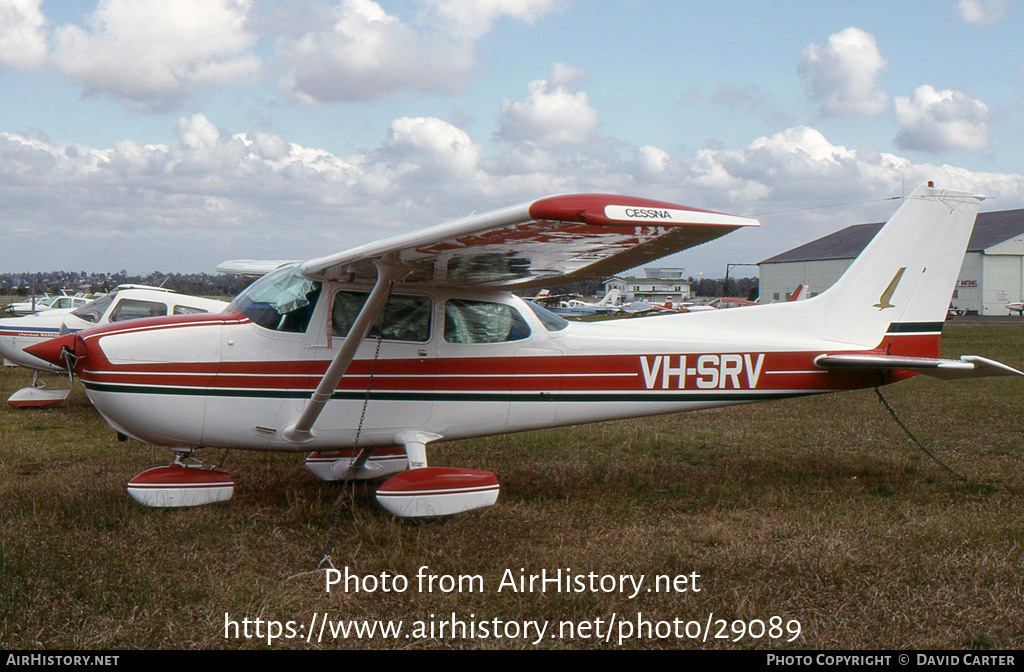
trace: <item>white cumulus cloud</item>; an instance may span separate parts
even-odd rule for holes
[[[505,16],[532,23],[543,16],[560,8],[563,3],[559,0],[430,0],[436,12],[455,34],[471,39],[476,39],[489,32],[498,19]]]
[[[53,67],[72,79],[81,82],[87,94],[107,93],[144,109],[172,106],[188,91],[255,75],[262,68],[259,59],[249,52],[256,38],[246,31],[246,17],[252,3],[246,0],[102,0],[88,19],[88,26],[64,25],[54,30]]]
[[[503,100],[499,135],[505,142],[534,144],[543,147],[554,147],[568,145],[577,145],[590,141],[594,136],[600,124],[596,110],[590,105],[587,94],[583,91],[574,91],[575,85],[586,79],[586,71],[557,62],[548,80],[534,80],[529,85],[529,93],[526,99],[521,101]]]
[[[949,90],[938,91],[927,84],[916,89],[912,97],[896,97],[895,102],[897,120],[901,128],[895,139],[900,148],[937,152],[952,150],[979,150],[988,147],[988,122],[991,116],[989,109],[984,103],[962,92]]]
[[[518,143],[507,143],[488,156],[469,134],[447,122],[429,117],[396,118],[376,146],[343,156],[268,133],[232,133],[201,113],[180,119],[170,144],[144,144],[127,138],[106,149],[62,144],[0,131],[0,213],[9,230],[35,231],[0,251],[0,263],[16,269],[53,268],[208,271],[223,260],[233,258],[312,258],[408,231],[548,195],[573,191],[624,193],[736,214],[787,212],[762,218],[762,230],[732,234],[718,247],[701,247],[680,264],[711,272],[729,262],[759,260],[850,224],[883,220],[896,206],[888,199],[927,181],[997,197],[1000,210],[1024,206],[1024,175],[982,173],[952,166],[915,162],[895,154],[843,147],[812,127],[801,126],[756,139],[739,148],[709,147],[681,158],[650,144],[628,152],[588,152],[572,144],[567,151],[546,151]],[[882,200],[837,210],[814,206]],[[550,81],[578,81],[568,69]]]
[[[430,180],[450,179],[457,175],[471,175],[476,168],[481,154],[481,147],[473,141],[467,133],[447,122],[434,118],[401,118],[392,122],[384,146],[384,154],[392,161],[411,170],[421,170],[424,177]]]
[[[968,24],[989,25],[999,22],[1006,16],[1008,8],[1008,0],[960,0],[957,6],[957,13],[961,21]]]
[[[401,89],[410,89],[425,92],[456,92],[466,87],[475,65],[471,44],[455,40],[442,33],[423,33],[386,12],[381,6],[371,0],[344,0],[334,11],[334,23],[326,30],[308,33],[292,43],[279,57],[290,69],[281,87],[298,101],[308,104],[381,98]]]
[[[379,99],[401,90],[412,90],[427,93],[452,93],[465,90],[479,66],[475,53],[475,41],[491,30],[496,19],[505,16],[530,22],[555,9],[558,3],[552,0],[430,0],[424,14],[433,29],[424,29],[408,23],[389,13],[373,0],[343,0],[332,9],[333,23],[324,29],[308,32],[297,39],[285,43],[278,56],[288,71],[280,85],[294,99],[306,104]]]
[[[196,91],[261,78],[268,69],[283,91],[295,101],[311,105],[343,101],[376,100],[400,91],[449,94],[464,91],[481,68],[475,44],[503,18],[530,24],[566,6],[565,0],[420,0],[402,4],[402,13],[390,12],[373,0],[322,0],[304,3],[268,2],[257,5],[254,0],[100,0],[82,21],[50,26],[42,0],[0,0],[0,67],[56,71],[81,85],[86,95],[107,94],[136,109],[146,111],[175,109]],[[265,64],[258,54],[260,38],[275,45]]]
[[[670,165],[672,160],[670,155],[663,150],[655,146],[648,145],[639,148],[637,151],[639,162],[643,169],[652,174],[661,174],[665,172]]]
[[[872,35],[853,26],[829,37],[826,45],[811,44],[803,50],[799,64],[799,72],[808,80],[813,98],[821,102],[821,113],[828,116],[876,117],[885,113],[888,108],[888,96],[877,86],[876,79],[881,71],[887,68],[887,62],[882,56]]]
[[[45,61],[47,54],[46,38],[44,28],[46,21],[40,7],[42,0],[0,0],[0,64],[20,69],[33,69],[42,65]]]

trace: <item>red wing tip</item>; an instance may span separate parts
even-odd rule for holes
[[[640,225],[679,226],[683,225],[700,226],[755,226],[759,224],[757,220],[714,212],[667,202],[628,196],[604,194],[576,194],[543,198],[531,203],[529,213],[532,218],[540,220],[569,221],[600,225]]]

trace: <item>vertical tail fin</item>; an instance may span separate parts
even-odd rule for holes
[[[596,305],[603,306],[615,305],[621,293],[620,289],[612,288],[606,294]]]
[[[796,288],[785,301],[790,302],[804,300],[810,298],[810,291],[808,286],[803,284],[799,284]]]
[[[873,347],[880,344],[894,354],[921,356],[938,356],[938,336],[944,321],[982,197],[967,193],[933,188],[930,183],[915,190],[836,283],[816,298],[824,308],[824,332],[827,340],[859,347]]]

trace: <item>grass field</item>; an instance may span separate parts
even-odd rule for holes
[[[372,484],[355,485],[339,514],[332,557],[335,565],[373,581],[410,581],[405,592],[325,590],[325,573],[317,571],[341,487],[316,481],[297,456],[232,452],[224,463],[238,484],[232,502],[189,510],[147,510],[131,502],[124,485],[136,472],[168,462],[169,451],[132,442],[120,443],[77,388],[63,408],[43,411],[0,409],[0,648],[266,648],[269,621],[294,621],[298,638],[283,630],[272,648],[519,648],[542,647],[815,648],[1018,648],[1024,645],[1024,460],[1021,427],[1024,380],[1003,378],[956,382],[913,379],[883,390],[906,422],[939,457],[970,480],[959,481],[912,446],[870,390],[851,393],[443,444],[430,450],[431,463],[492,470],[503,484],[497,507],[434,522],[396,521],[375,503]],[[524,571],[644,577],[644,591],[539,592],[497,591],[507,569],[517,578]],[[965,327],[952,324],[943,337],[944,355],[979,354],[1024,367],[1024,326]],[[334,620],[403,621],[401,635],[305,640],[314,613]],[[423,565],[430,576],[481,577],[471,593],[419,589],[415,575]],[[695,577],[701,590],[646,592],[657,575]],[[261,619],[263,638],[225,637],[225,619],[235,621],[242,636],[245,619]],[[0,373],[2,396],[28,383],[28,373],[5,368]],[[509,626],[529,620],[547,623],[543,638],[529,632]],[[476,630],[438,632],[454,618]],[[224,452],[207,450],[206,461],[219,464]]]

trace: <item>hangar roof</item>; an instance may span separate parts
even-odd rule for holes
[[[881,228],[884,223],[871,223],[851,226],[760,262],[760,264],[845,259],[852,259],[862,251]],[[979,213],[966,252],[979,252],[1024,233],[1024,209]]]

